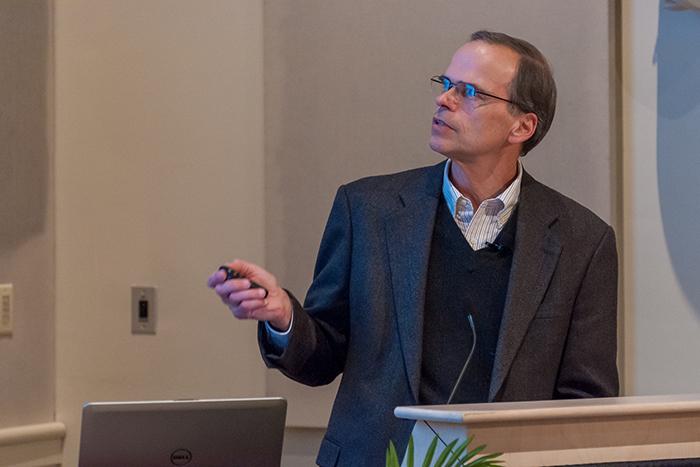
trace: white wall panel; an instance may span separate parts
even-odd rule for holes
[[[265,373],[257,351],[254,324],[237,322],[206,286],[206,277],[222,263],[238,256],[264,261],[262,58],[262,6],[259,1],[77,0],[56,3],[56,138],[57,420],[66,423],[65,464],[76,465],[81,405],[90,400],[115,400],[257,396],[265,394]],[[158,316],[156,336],[130,334],[130,285],[157,286]]]
[[[53,157],[51,145],[52,120],[51,3],[43,0],[8,0],[0,2],[0,284],[12,283],[14,287],[14,329],[11,336],[0,336],[0,428],[52,421],[54,413],[54,262]]]
[[[635,394],[654,394],[698,392],[700,387],[700,367],[697,363],[700,347],[700,249],[697,245],[697,235],[700,228],[700,165],[698,155],[700,140],[700,56],[692,45],[700,41],[700,10],[673,11],[664,7],[664,2],[625,1],[623,5],[624,101],[624,172],[625,276],[627,376],[629,391]]]

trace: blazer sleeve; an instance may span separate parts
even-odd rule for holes
[[[285,375],[303,384],[315,386],[331,383],[343,370],[345,363],[349,330],[349,290],[351,269],[352,229],[350,205],[345,187],[341,186],[337,193],[323,234],[315,268],[313,281],[303,306],[290,292],[293,308],[293,325],[290,332],[288,345],[281,354],[276,354],[267,341],[267,334],[263,323],[258,324],[258,341],[263,359],[268,367],[279,369]]]
[[[618,262],[615,238],[612,228],[608,225],[592,256],[574,303],[568,336],[561,363],[554,398],[613,397],[619,395],[619,385],[616,361],[617,353],[617,304]]]

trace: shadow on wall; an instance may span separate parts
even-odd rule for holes
[[[660,209],[667,246],[675,274],[685,295],[700,318],[700,249],[698,237],[700,230],[700,50],[700,10],[693,8],[692,1],[687,9],[673,9],[663,0],[660,3],[658,36],[656,47],[656,58],[658,75],[657,152],[657,167]]]
[[[49,41],[49,3],[42,0],[10,0],[0,2],[0,97],[0,256],[36,233],[43,231],[46,217],[49,177],[49,117],[48,113]]]

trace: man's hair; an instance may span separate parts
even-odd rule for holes
[[[523,156],[535,147],[544,137],[551,125],[554,117],[556,105],[556,87],[550,65],[544,56],[535,46],[524,40],[513,37],[503,33],[482,30],[474,32],[471,36],[471,41],[481,41],[489,44],[505,46],[518,53],[520,57],[515,76],[510,84],[510,99],[518,105],[511,105],[511,111],[521,110],[527,113],[532,112],[537,116],[538,120],[536,130],[532,137],[523,143],[521,156]]]

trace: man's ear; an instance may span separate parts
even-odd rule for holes
[[[523,143],[532,137],[537,129],[538,119],[535,114],[530,112],[519,115],[514,123],[507,141],[513,144]]]

